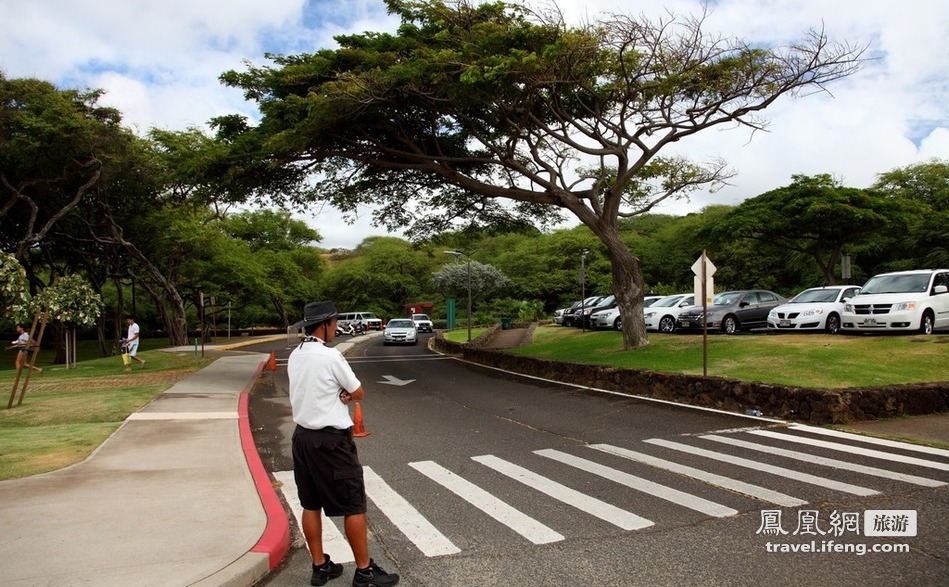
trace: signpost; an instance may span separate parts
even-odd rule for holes
[[[691,267],[694,274],[694,295],[696,301],[701,300],[702,310],[703,332],[703,376],[707,376],[707,309],[709,304],[712,303],[714,296],[714,283],[712,277],[716,271],[716,267],[708,258],[704,249],[702,254]]]

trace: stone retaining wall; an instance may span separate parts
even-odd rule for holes
[[[805,422],[811,424],[836,424],[901,415],[916,415],[949,411],[949,382],[896,385],[872,388],[823,389],[803,388],[743,381],[719,377],[709,377],[543,360],[482,348],[490,338],[489,333],[483,335],[470,345],[445,340],[439,332],[433,340],[437,350],[477,363],[537,377],[599,389],[622,392],[676,402],[743,413],[757,409],[765,416]]]

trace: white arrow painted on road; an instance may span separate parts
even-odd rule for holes
[[[407,380],[402,380],[393,376],[389,375],[382,376],[387,380],[385,381],[378,381],[377,383],[399,386],[404,386],[415,381],[415,379]]]

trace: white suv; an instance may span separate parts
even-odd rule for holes
[[[849,332],[917,331],[929,335],[936,329],[949,328],[949,269],[904,271],[880,274],[873,277],[862,287],[860,294],[849,300],[846,304],[841,318],[843,330]]]
[[[413,314],[411,319],[415,322],[418,332],[433,332],[433,323],[429,316],[425,314]]]

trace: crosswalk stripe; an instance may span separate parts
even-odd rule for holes
[[[736,438],[720,436],[714,435],[700,435],[701,438],[721,443],[784,457],[792,459],[840,469],[852,471],[878,477],[896,480],[927,487],[939,487],[947,484],[941,481],[862,465],[788,450],[745,441]]]
[[[540,455],[591,473],[633,489],[699,512],[714,517],[727,517],[739,514],[736,510],[697,496],[662,485],[579,457],[552,449],[533,451]]]
[[[832,429],[816,427],[802,424],[790,424],[789,428],[795,430],[803,431],[809,433],[854,440],[864,443],[877,445],[909,451],[919,452],[931,455],[949,458],[949,450],[942,449],[923,445],[919,445],[910,443],[858,434],[850,433]]]
[[[640,529],[652,526],[654,522],[572,489],[524,468],[491,455],[475,456],[472,459],[536,490],[562,502],[626,530]]]
[[[606,444],[594,444],[591,448],[685,476],[766,502],[786,507],[795,507],[806,505],[807,501],[775,491],[723,476],[645,454]]]
[[[870,449],[845,444],[837,443],[762,430],[749,431],[749,433],[767,437],[779,439],[783,441],[792,442],[834,450],[885,460],[945,471],[949,471],[949,463],[943,463]]]
[[[495,497],[483,489],[432,461],[413,462],[408,464],[427,477],[441,485],[501,523],[507,526],[534,544],[544,544],[564,540],[564,536]]]
[[[876,495],[880,493],[875,490],[813,475],[764,463],[711,451],[662,439],[648,439],[644,442],[735,465],[756,470],[843,492],[864,496]]]
[[[373,502],[406,537],[418,547],[420,551],[427,556],[437,556],[457,553],[461,551],[413,507],[410,503],[397,493],[377,474],[368,466],[363,466],[367,495]]]
[[[321,512],[322,524],[322,539],[324,551],[331,554],[333,561],[339,563],[347,563],[355,561],[351,548],[335,524]],[[272,473],[281,486],[281,491],[289,506],[298,526],[302,530],[302,509],[298,496],[293,471],[280,471]]]

